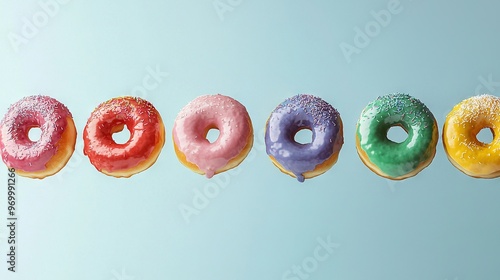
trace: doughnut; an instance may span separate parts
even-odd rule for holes
[[[177,116],[173,128],[173,140],[175,152],[180,162],[192,171],[204,175],[208,178],[237,166],[242,162],[249,152],[253,144],[253,129],[250,117],[245,107],[233,98],[218,94],[216,95],[207,95],[198,97],[193,100],[182,109]],[[207,134],[210,129],[215,129],[219,130],[219,137],[211,144],[206,138]]]
[[[305,179],[311,178],[322,174],[332,167],[336,163],[343,144],[343,125],[340,115],[337,110],[321,98],[305,94],[300,94],[287,99],[280,104],[273,110],[266,123],[265,136],[266,151],[274,165],[278,167],[282,172],[296,178],[300,182],[304,182]],[[302,129],[307,129],[312,131],[312,142],[304,144],[299,143],[294,140],[295,135]]]
[[[421,101],[406,94],[396,93],[379,97],[364,108],[357,123],[356,132],[356,146],[357,152],[363,163],[375,173],[388,179],[401,180],[414,176],[430,164],[434,158],[438,136],[437,123],[432,113]],[[390,128],[398,125],[408,133],[408,137],[401,143],[394,142],[387,138],[387,134]]]
[[[147,169],[155,163],[160,153],[165,141],[165,131],[163,122],[161,116],[151,103],[138,97],[125,96],[111,99],[98,105],[92,113],[87,122],[83,132],[84,144],[84,153],[97,170],[107,175],[119,178],[127,178],[132,176]],[[112,139],[112,134],[123,130],[125,125],[130,132],[130,138],[126,143],[118,144]]]
[[[67,107],[55,99],[48,96],[37,95],[25,97],[10,106],[7,113],[0,123],[0,149],[3,162],[10,168],[14,168],[18,175],[30,178],[42,179],[55,174],[64,167],[70,158],[74,151],[76,142],[76,131],[72,116]],[[33,128],[39,128],[41,132],[40,138],[35,141],[30,140],[28,132]]]
[[[469,176],[479,178],[495,178],[500,176],[500,98],[489,95],[478,95],[465,100],[456,105],[447,116],[443,128],[443,133],[442,138],[445,151],[450,162],[458,169]],[[493,135],[493,139],[491,143],[485,143],[481,142],[477,139],[477,135],[481,130],[486,128],[490,130]]]

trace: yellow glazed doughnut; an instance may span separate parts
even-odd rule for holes
[[[489,95],[481,95],[469,98],[457,104],[447,116],[443,129],[443,144],[449,160],[454,166],[467,175],[478,178],[495,178],[500,176],[500,98]],[[493,135],[493,139],[491,143],[483,143],[477,139],[477,134],[484,128],[490,129]]]

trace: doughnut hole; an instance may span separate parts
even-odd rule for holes
[[[485,144],[490,144],[493,140],[494,136],[495,137],[493,129],[489,127],[486,127],[482,129],[477,133],[476,138],[479,142],[481,142]]]
[[[130,139],[131,135],[129,128],[124,124],[122,124],[115,126],[112,130],[112,137],[113,141],[117,144],[123,144],[127,143]]]
[[[220,131],[216,128],[210,128],[207,132],[205,136],[205,137],[210,143],[214,143],[219,137],[220,135]]]
[[[312,135],[313,137],[312,131],[310,128],[306,127],[299,129],[294,135],[293,137],[294,141],[300,144],[308,144],[312,143]]]
[[[395,126],[390,127],[387,133],[387,138],[391,141],[397,143],[401,143],[405,141],[408,137],[408,133],[407,132],[404,128],[399,125],[395,125]]]
[[[41,130],[39,127],[33,127],[29,129],[28,133],[28,137],[30,140],[31,141],[35,142],[39,140],[40,140],[42,131]]]

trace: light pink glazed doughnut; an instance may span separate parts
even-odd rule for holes
[[[76,141],[76,131],[72,116],[67,107],[55,99],[47,96],[38,95],[25,97],[12,105],[0,123],[0,149],[2,158],[5,164],[10,168],[15,168],[18,175],[33,178],[41,179],[54,174],[64,167],[73,153]],[[41,129],[41,137],[36,141],[31,141],[28,135],[30,129],[36,127]]]
[[[233,168],[240,164],[247,155],[253,144],[253,129],[251,120],[246,109],[242,104],[230,97],[218,94],[216,95],[207,95],[196,98],[183,108],[178,115],[175,121],[173,129],[173,139],[175,152],[180,162],[195,172],[206,175],[209,179],[216,174]],[[210,129],[215,129],[219,130],[219,137],[211,144],[206,138],[207,134]]]

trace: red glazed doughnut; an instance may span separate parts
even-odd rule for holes
[[[55,174],[64,167],[73,153],[75,148],[76,138],[76,131],[72,116],[67,107],[55,99],[47,96],[38,95],[26,97],[11,105],[0,124],[0,149],[2,158],[5,164],[10,168],[15,168],[18,175],[31,178],[41,179]],[[33,128],[40,128],[41,132],[40,140],[33,141],[28,137],[29,130]]]
[[[159,113],[151,103],[143,99],[136,97],[121,97],[112,99],[100,104],[92,113],[84,129],[84,154],[88,156],[91,162],[97,170],[107,175],[117,177],[129,177],[145,170],[154,164],[164,144],[165,138],[164,124]],[[117,144],[112,137],[113,133],[122,131],[125,125],[126,125],[130,132],[130,138],[125,144]]]

